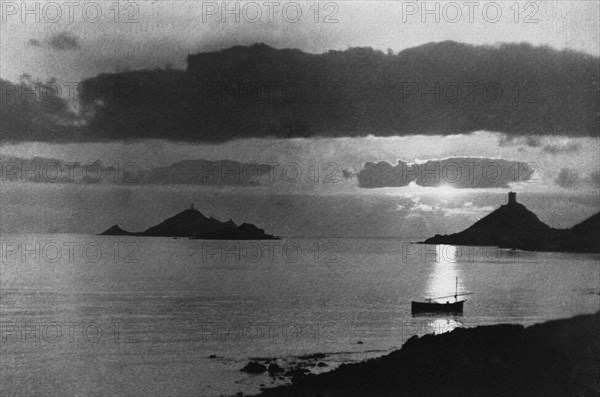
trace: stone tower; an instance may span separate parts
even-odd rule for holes
[[[508,195],[508,204],[515,204],[517,203],[516,198],[516,192],[509,192]]]

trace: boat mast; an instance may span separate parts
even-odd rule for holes
[[[455,300],[456,301],[457,301],[457,297],[458,293],[457,295],[458,287],[458,277],[456,277],[455,296],[454,294]]]

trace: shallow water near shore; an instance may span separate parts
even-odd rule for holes
[[[484,324],[513,323],[528,324],[585,313],[593,313],[599,309],[600,256],[589,254],[532,253],[477,247],[424,246],[394,239],[285,239],[281,241],[229,242],[160,238],[65,235],[3,235],[0,274],[0,312],[2,316],[0,354],[0,383],[5,394],[102,396],[134,396],[157,395],[214,396],[257,392],[261,384],[273,386],[272,377],[239,372],[251,359],[268,358],[286,368],[305,361],[299,356],[321,352],[327,355],[312,362],[323,362],[327,367],[314,367],[314,371],[327,371],[341,364],[379,356],[399,347],[412,335],[447,331],[459,326],[470,327]],[[454,294],[456,276],[461,292],[471,292],[462,316],[411,316],[410,301]]]

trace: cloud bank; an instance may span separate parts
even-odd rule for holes
[[[29,159],[3,155],[0,159],[0,181],[5,182],[14,182],[52,184],[57,183],[90,184],[147,185],[184,185],[207,186],[256,186],[274,184],[276,172],[280,170],[276,163],[244,163],[228,160],[210,161],[201,159],[180,161],[167,166],[142,169],[134,162],[106,165],[99,160],[90,163],[68,162],[50,158],[36,157]]]
[[[446,135],[485,130],[505,133],[509,136],[557,135],[570,136],[598,136],[599,81],[598,58],[587,54],[521,44],[504,44],[497,46],[475,46],[448,41],[423,45],[392,54],[361,47],[315,55],[291,49],[278,50],[261,44],[248,47],[237,46],[221,51],[189,55],[187,70],[143,70],[101,75],[84,81],[80,101],[81,111],[90,117],[75,130],[62,128],[57,120],[54,126],[40,126],[31,120],[20,123],[32,127],[18,135],[6,133],[5,129],[15,129],[15,113],[22,110],[12,108],[3,113],[2,141],[127,141],[151,138],[185,142],[216,143],[243,138],[357,137],[361,136]],[[56,40],[56,46],[66,48],[77,43],[65,37]],[[22,115],[36,119],[38,113]]]
[[[583,186],[590,186],[596,189],[600,187],[600,171],[592,171],[589,175],[585,176],[580,174],[577,170],[568,168],[561,168],[557,176],[554,181],[556,185],[564,189],[574,190]]]
[[[0,78],[0,142],[40,141],[53,142],[80,141],[81,127],[79,123],[82,116],[75,111],[68,101],[60,97],[60,88],[53,79],[47,82],[33,81],[29,76],[24,75],[19,83],[13,83]]]
[[[69,32],[63,31],[65,32],[61,32],[53,34],[47,39],[43,43],[36,39],[30,39],[27,44],[34,47],[46,47],[53,50],[58,51],[67,51],[80,49],[81,45],[79,37]]]
[[[78,49],[81,47],[79,38],[73,34],[68,32],[62,32],[51,36],[48,40],[48,45],[53,49],[61,51]]]
[[[356,174],[360,188],[368,188],[399,187],[407,186],[412,182],[424,187],[436,187],[445,186],[462,189],[473,188],[510,188],[509,183],[522,182],[537,182],[536,164],[499,159],[475,158],[457,158],[438,160],[433,160],[417,163],[410,163],[399,161],[396,166],[384,161],[376,163],[371,162],[365,163],[364,168]]]

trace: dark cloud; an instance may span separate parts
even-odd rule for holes
[[[345,179],[349,179],[354,177],[355,175],[356,177],[356,173],[354,170],[350,169],[344,169],[343,171],[342,169],[342,174]]]
[[[187,160],[175,163],[167,167],[160,167],[142,171],[136,174],[132,173],[126,178],[132,182],[140,184],[171,184],[225,186],[254,186],[268,184],[274,182],[275,164],[243,163],[227,160],[217,161],[195,160]]]
[[[28,41],[28,45],[36,47],[41,47],[42,45],[43,44],[39,41],[35,39],[31,39]]]
[[[89,163],[67,162],[55,159],[38,157],[27,159],[3,155],[0,159],[2,181],[40,183],[107,184],[132,185],[163,185],[250,186],[267,185],[275,183],[275,173],[280,171],[276,163],[271,164],[255,163],[244,163],[228,160],[214,161],[200,160],[188,160],[177,162],[169,166],[143,169],[133,162],[107,166],[98,161]]]
[[[562,168],[559,173],[555,181],[556,185],[563,188],[567,189],[576,187],[580,181],[579,173],[575,170],[567,168]]]
[[[64,183],[83,184],[106,183],[126,183],[131,167],[135,172],[135,166],[121,169],[110,166],[105,166],[99,161],[87,163],[73,162],[67,162],[52,158],[36,157],[27,159],[11,156],[0,156],[1,178],[3,182],[41,183],[46,184]]]
[[[600,171],[595,171],[590,174],[588,179],[590,184],[595,187],[598,188],[600,188]]]
[[[585,186],[596,188],[596,189],[600,187],[600,171],[594,171],[586,176],[582,176],[577,170],[566,168],[562,168],[554,181],[557,186],[567,189],[573,189]]]
[[[44,82],[32,80],[29,76],[23,75],[20,83],[11,83],[0,78],[0,141],[18,142],[23,140],[34,141],[49,141],[56,142],[80,140],[78,122],[79,117],[73,110],[67,101],[60,96],[60,88],[55,80]]]
[[[536,164],[498,159],[476,158],[449,158],[441,160],[432,160],[417,164],[410,164],[399,160],[396,166],[384,161],[376,163],[369,162],[365,164],[363,169],[357,174],[359,186],[365,188],[400,187],[406,186],[413,182],[420,186],[428,187],[447,186],[458,188],[508,188],[511,182],[535,182],[536,178]]]
[[[545,153],[553,154],[564,153],[571,153],[578,152],[581,148],[580,144],[576,143],[569,143],[564,145],[554,144],[544,145],[542,149]]]
[[[443,135],[485,130],[500,132],[513,136],[565,135],[570,136],[597,136],[599,119],[597,110],[599,81],[597,57],[571,51],[561,51],[524,44],[505,44],[498,46],[474,46],[453,42],[429,43],[391,55],[368,48],[359,48],[315,54],[290,49],[276,50],[265,45],[239,46],[220,51],[189,55],[187,70],[144,70],[101,75],[83,82],[82,109],[95,116],[71,140],[120,141],[154,138],[177,141],[217,143],[235,139],[255,137],[276,137],[280,138],[319,137],[396,136],[416,134]],[[19,140],[53,140],[55,136],[35,132],[31,135],[20,136]],[[72,39],[57,41],[68,47]]]
[[[69,32],[61,32],[51,36],[47,41],[50,48],[60,51],[75,50],[81,48],[80,41],[78,37],[73,34]]]
[[[75,50],[81,48],[80,39],[75,35],[69,32],[60,32],[52,35],[47,39],[43,42],[33,38],[29,40],[27,44],[31,46],[38,47],[45,47],[54,50],[58,51],[62,51]]]

